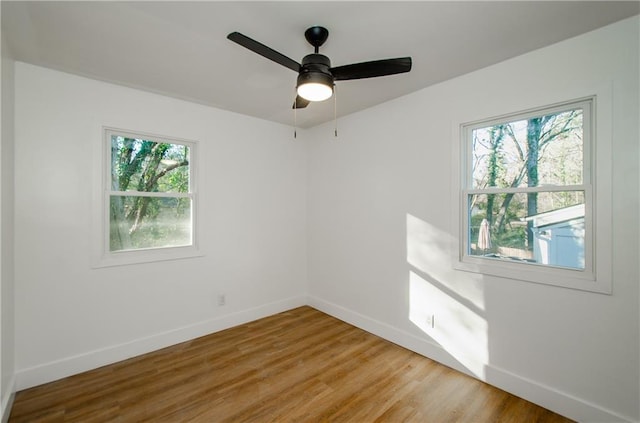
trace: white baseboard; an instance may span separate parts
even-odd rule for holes
[[[489,364],[485,369],[485,376],[482,380],[487,383],[574,420],[585,423],[612,423],[616,422],[633,423],[633,418],[623,416],[592,403],[499,368]],[[401,346],[475,378],[479,377],[471,373],[437,343],[424,339],[392,326],[325,300],[311,296],[307,304],[316,309]]]
[[[7,423],[9,419],[15,395],[16,390],[15,385],[15,377],[13,377],[9,383],[6,392],[3,393],[2,399],[0,405],[0,421],[3,423]]]
[[[605,408],[543,384],[512,373],[494,366],[487,366],[486,382],[502,389],[515,395],[579,422],[588,423],[638,423],[633,418],[621,415]]]
[[[25,369],[17,370],[16,375],[16,389],[21,390],[56,380],[153,351],[226,329],[295,308],[307,305],[307,296],[299,296],[232,313],[190,325],[129,342],[85,353]]]

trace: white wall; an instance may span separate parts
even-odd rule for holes
[[[0,420],[4,422],[8,419],[15,388],[14,352],[15,348],[14,327],[14,262],[13,245],[14,223],[13,177],[14,123],[14,74],[13,69],[14,63],[9,54],[4,37],[2,37],[0,80],[1,78],[0,133],[0,259]]]
[[[638,268],[639,94],[638,17],[434,86],[339,120],[339,139],[333,142],[330,124],[313,129],[309,155],[309,273],[311,305],[580,421],[636,421],[640,420]],[[613,295],[597,294],[452,270],[455,259],[451,199],[458,187],[450,185],[454,128],[465,121],[490,117],[575,98],[604,86],[612,86],[613,117],[612,150],[614,167],[613,187],[599,196],[611,195],[613,218]],[[426,326],[426,315],[436,313],[436,328]],[[416,65],[412,72],[429,72],[428,64]]]
[[[293,141],[290,127],[16,62],[15,77],[15,233],[16,385],[21,389],[304,304],[306,300],[306,145]],[[92,268],[93,223],[94,199],[98,190],[102,125],[198,141],[200,221],[199,235],[203,258],[104,268]],[[217,306],[217,294],[226,293],[227,305]]]

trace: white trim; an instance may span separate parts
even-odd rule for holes
[[[198,164],[199,156],[198,151],[199,145],[198,141],[149,133],[141,131],[134,131],[107,126],[101,126],[100,143],[94,154],[95,165],[94,182],[94,195],[93,199],[94,217],[92,221],[92,241],[93,248],[92,267],[97,268],[191,258],[202,257],[199,241],[199,200],[197,192],[198,184]],[[113,252],[109,251],[109,217],[107,212],[110,195],[119,194],[130,196],[172,197],[191,199],[191,224],[192,228],[190,245],[172,247],[129,250]],[[189,166],[190,176],[190,185],[188,193],[148,193],[112,191],[110,185],[111,159],[110,142],[110,135],[119,135],[134,138],[142,138],[163,143],[187,145],[190,150]]]
[[[109,194],[111,196],[121,196],[144,197],[148,197],[161,198],[165,197],[174,198],[189,198],[193,199],[193,193],[184,193],[162,192],[149,192],[127,191],[110,191]]]
[[[473,189],[469,189],[464,192],[467,194],[490,194],[513,193],[533,193],[550,192],[585,191],[589,189],[589,187],[585,185],[568,185],[564,186],[550,185],[543,185],[536,187],[508,188],[495,188]]]
[[[16,379],[14,375],[11,379],[7,387],[7,391],[3,394],[0,411],[1,423],[7,423],[9,419],[15,397],[16,387]]]
[[[17,371],[16,376],[16,385],[18,390],[22,390],[127,359],[220,331],[302,306],[307,303],[306,296],[298,296],[217,317],[189,325],[128,342],[95,350]]]
[[[498,118],[482,119],[475,116],[471,119],[460,118],[452,122],[452,202],[451,232],[458,240],[451,252],[454,269],[496,276],[510,279],[544,284],[604,294],[612,294],[612,242],[611,179],[612,165],[612,84],[610,82],[581,90],[575,95],[565,96],[576,100],[566,101],[550,99],[548,107],[532,105],[521,112],[511,113],[505,112]],[[566,109],[567,105],[575,104],[593,99],[590,113],[584,116],[585,121],[591,118],[591,138],[584,146],[585,181],[580,186],[524,188],[524,191],[584,190],[587,210],[585,218],[586,240],[585,257],[586,265],[584,270],[553,267],[533,263],[509,262],[504,260],[484,258],[465,254],[466,234],[463,218],[466,218],[466,200],[463,194],[494,191],[485,189],[462,190],[462,182],[470,178],[468,174],[469,164],[463,165],[461,156],[470,161],[470,154],[461,155],[464,148],[471,148],[464,136],[464,130],[506,120],[512,120],[535,113]]]
[[[619,422],[634,423],[633,419],[627,416],[623,416],[595,404],[527,378],[515,374],[490,364],[485,367],[485,377],[480,379],[469,371],[450,355],[438,344],[427,339],[419,337],[385,323],[316,297],[310,296],[308,304],[316,309],[419,354],[425,356],[449,367],[546,408],[569,418],[586,423]]]
[[[127,250],[119,251],[100,255],[98,260],[95,259],[91,267],[95,269],[107,267],[147,263],[174,260],[187,259],[203,257],[205,255],[195,246],[185,246],[183,247],[169,247],[149,249]]]

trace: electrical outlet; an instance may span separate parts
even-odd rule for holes
[[[226,303],[226,294],[219,294],[218,297],[218,305],[220,306],[224,306]]]
[[[433,314],[428,314],[426,320],[427,327],[431,328],[435,328],[435,315]]]

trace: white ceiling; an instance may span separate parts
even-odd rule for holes
[[[2,32],[13,57],[17,60],[183,99],[285,124],[293,124],[292,102],[295,95],[296,73],[270,61],[226,39],[228,33],[238,31],[298,61],[313,50],[302,35],[306,28],[315,25],[325,26],[331,34],[320,52],[330,57],[333,66],[372,60],[406,56],[414,58],[411,73],[363,80],[337,82],[338,117],[349,114],[443,81],[640,13],[640,2],[588,1],[428,2],[177,2],[155,1],[133,2],[19,2],[1,1]],[[297,111],[297,122],[300,127],[310,127],[333,119],[333,101],[325,101]]]

